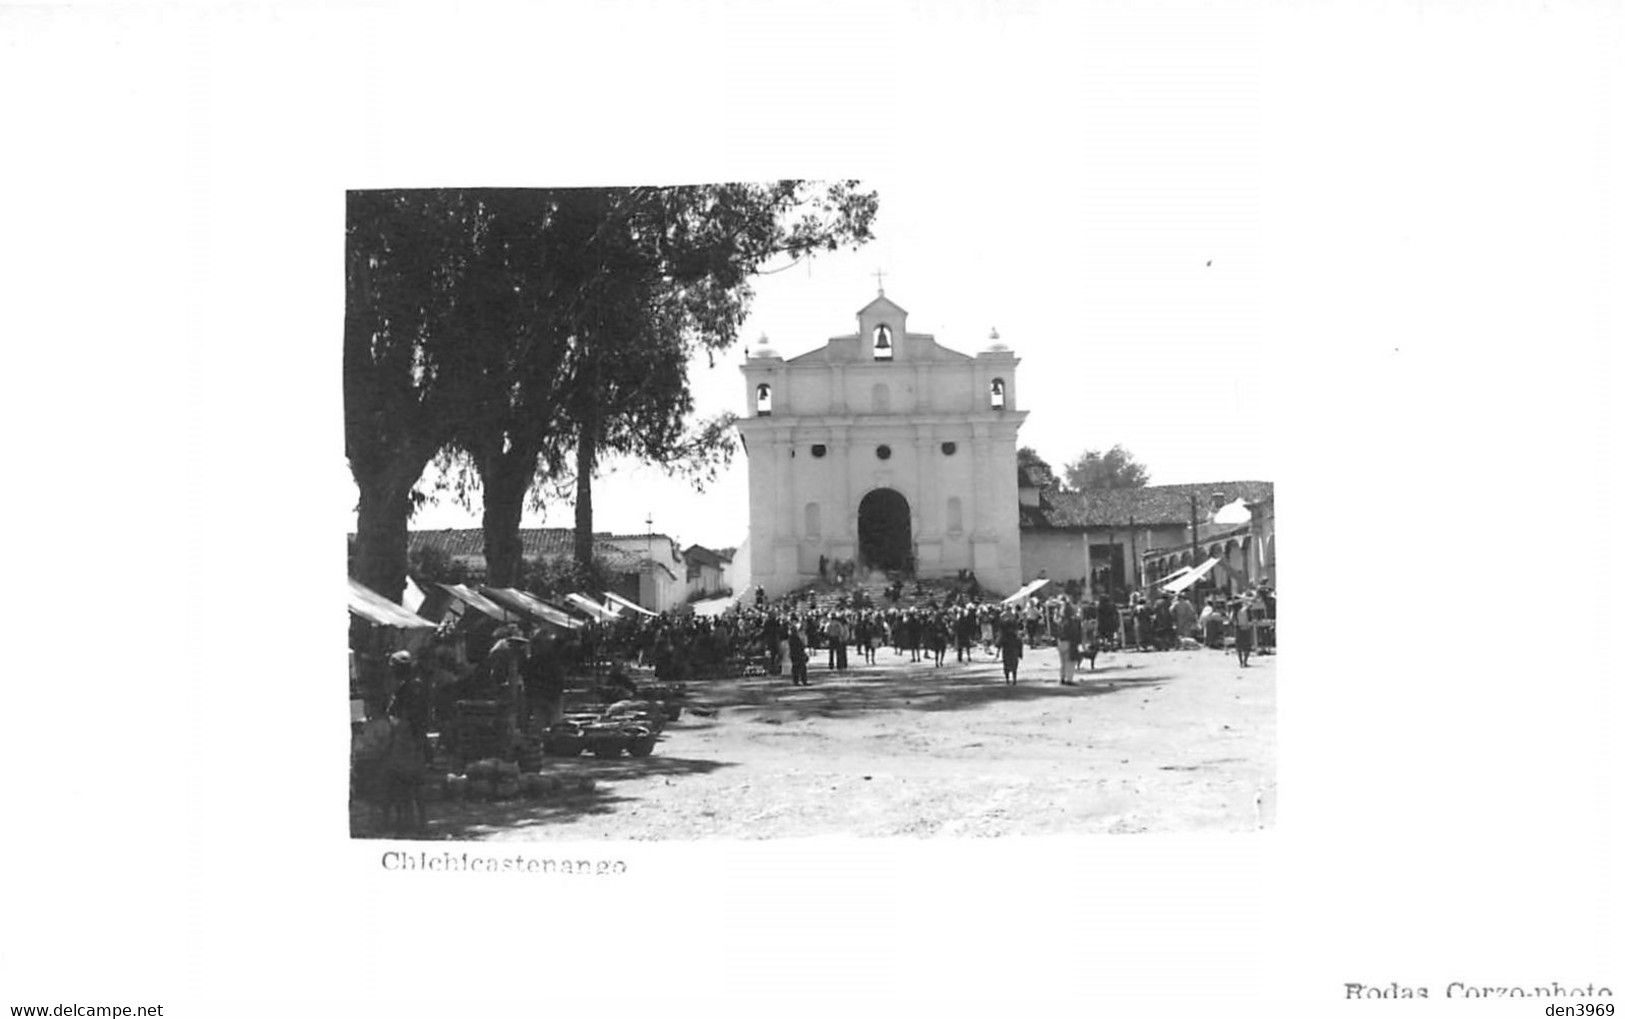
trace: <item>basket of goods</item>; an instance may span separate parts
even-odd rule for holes
[[[541,737],[527,734],[523,739],[518,749],[518,764],[521,771],[526,772],[536,772],[543,766],[546,752],[545,747],[545,736]]]
[[[444,786],[446,798],[455,801],[459,801],[465,798],[469,784],[469,778],[464,774],[446,774]]]
[[[467,782],[466,793],[472,799],[486,799],[497,795],[497,789],[503,778],[503,762],[495,758],[484,758],[470,763],[466,769]]]
[[[644,700],[657,703],[662,707],[667,721],[674,721],[680,717],[683,708],[682,701],[688,697],[687,684],[680,682],[644,683],[638,690],[639,697]]]
[[[595,756],[602,758],[618,757],[626,747],[627,739],[625,728],[621,723],[605,721],[592,723],[583,727],[586,749]]]
[[[667,719],[667,713],[662,704],[648,700],[626,700],[610,705],[604,712],[602,717],[605,721],[628,722],[635,723],[650,729],[656,734],[663,730]]]
[[[567,719],[550,727],[543,736],[542,745],[544,753],[554,756],[577,756],[586,746],[582,723]]]
[[[517,763],[501,762],[497,765],[492,783],[493,795],[499,799],[506,799],[515,797],[520,794],[520,771]]]

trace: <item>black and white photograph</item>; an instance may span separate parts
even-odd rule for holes
[[[1625,11],[1587,0],[790,2],[0,4],[0,163],[11,611],[0,879],[0,1014],[49,1016],[522,1015],[583,1012],[1314,1016],[1399,1006],[1419,1014],[1610,1016],[1625,987],[1621,938],[1620,484]]]
[[[1243,408],[1264,394],[1255,334],[1250,225],[1236,212],[1205,216],[1178,243],[1226,249],[1238,265],[1161,250],[1128,267],[1106,268],[1107,233],[1081,245],[1102,257],[1093,307],[1082,312],[1051,275],[1018,264],[975,271],[936,255],[957,234],[1021,249],[1061,221],[1011,195],[1004,207],[1035,225],[966,229],[928,200],[898,203],[857,182],[349,193],[346,224],[345,441],[360,508],[350,546],[352,833],[424,839],[521,840],[1249,831],[1267,826],[1274,811],[1274,487],[1268,476],[1263,423]],[[1007,308],[1005,333],[911,313],[885,292],[886,270],[850,285],[872,251],[952,308]],[[1196,475],[1161,485],[1130,449],[1150,449]],[[1092,352],[1105,319],[1139,319],[1115,337],[1134,357]],[[1145,366],[1157,364],[1172,408],[1144,412]],[[1230,182],[1209,208],[1256,208],[1243,183]],[[822,296],[846,290],[850,305],[818,316]],[[740,323],[779,327],[740,343]],[[1199,320],[1210,342],[1196,345],[1185,329]],[[985,293],[954,299],[973,274]]]

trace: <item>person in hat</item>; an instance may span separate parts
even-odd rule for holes
[[[516,732],[521,714],[522,690],[519,667],[527,642],[518,626],[509,623],[496,632],[497,639],[487,655],[486,669],[505,731]]]
[[[788,629],[786,641],[788,648],[789,667],[793,685],[802,686],[810,685],[808,677],[808,657],[807,643],[800,624],[792,624]]]
[[[1082,622],[1075,607],[1069,601],[1063,608],[1057,648],[1059,653],[1061,685],[1074,685],[1074,676],[1077,662],[1081,654],[1084,637]]]
[[[1235,648],[1241,668],[1246,667],[1254,646],[1254,614],[1253,603],[1257,593],[1250,590],[1232,603],[1231,620],[1235,630]]]
[[[1189,638],[1195,636],[1196,631],[1197,611],[1190,600],[1188,590],[1181,590],[1172,608],[1175,628],[1178,638]]]
[[[1024,650],[1022,626],[1013,610],[1006,609],[1000,623],[999,646],[1002,658],[1003,676],[1007,685],[1015,685],[1018,665]]]
[[[401,650],[390,655],[389,670],[394,688],[386,710],[387,716],[405,721],[414,740],[423,741],[427,736],[429,699],[418,674],[415,660],[409,651]]]

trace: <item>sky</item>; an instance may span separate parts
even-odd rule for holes
[[[1148,33],[1149,24],[1124,22],[1111,34],[1073,36],[1065,45],[1034,33],[974,41],[952,19],[915,25],[921,72],[895,81],[875,101],[874,120],[854,123],[855,148],[876,150],[840,169],[879,191],[873,241],[858,249],[823,255],[753,281],[755,296],[738,344],[713,367],[701,357],[689,368],[699,414],[746,410],[739,367],[746,348],[764,334],[788,358],[855,329],[856,311],[875,296],[879,270],[887,296],[908,310],[910,331],[930,333],[950,348],[974,354],[994,328],[1020,358],[1018,393],[1028,416],[1020,438],[1057,467],[1086,451],[1121,444],[1149,467],[1153,484],[1277,478],[1270,450],[1260,306],[1261,101],[1252,38],[1236,18],[1195,11],[1126,47],[1122,36]],[[703,493],[649,465],[611,464],[595,486],[595,529],[622,533],[660,532],[714,547],[738,546],[748,529],[746,458],[742,455]],[[477,517],[448,502],[419,512],[414,527],[479,526]],[[526,517],[526,526],[571,526],[571,506],[559,503]]]

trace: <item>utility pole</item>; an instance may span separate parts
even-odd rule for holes
[[[1191,568],[1195,569],[1200,565],[1201,557],[1199,550],[1197,498],[1193,492],[1190,496],[1192,560]]]
[[[1141,573],[1137,550],[1134,518],[1130,516],[1128,524],[1129,531],[1130,555],[1128,582],[1133,588],[1137,589],[1142,586],[1143,577]]]

